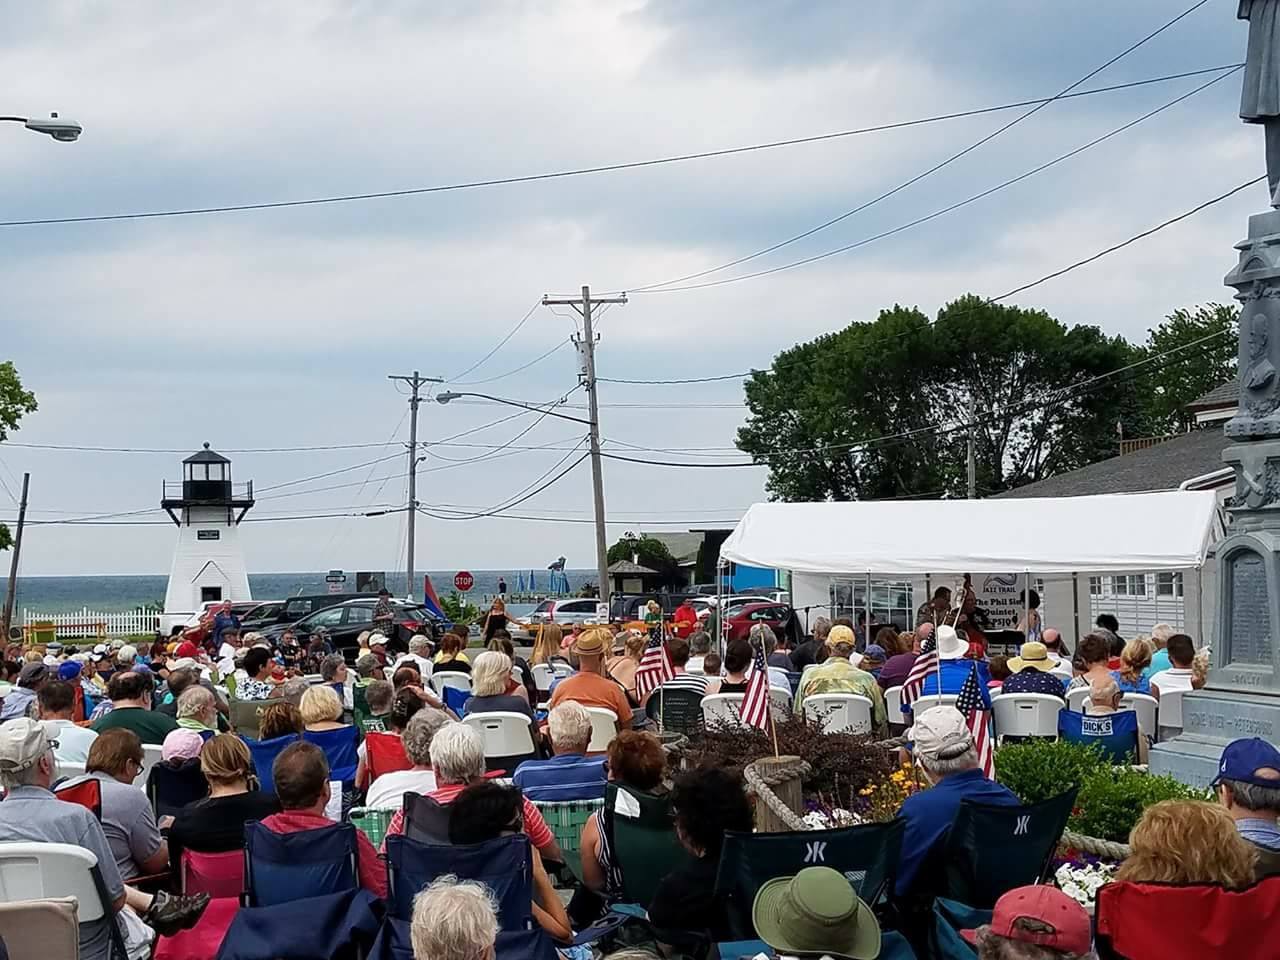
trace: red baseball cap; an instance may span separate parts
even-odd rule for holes
[[[1001,896],[995,904],[990,928],[992,933],[1016,941],[1050,948],[1071,954],[1087,954],[1092,948],[1091,923],[1087,912],[1081,905],[1056,888],[1048,885],[1032,885],[1014,889]],[[1016,922],[1023,918],[1033,920],[1050,928],[1045,933],[1017,927]],[[966,941],[976,945],[976,930],[969,929],[960,931]]]
[[[189,641],[183,641],[177,648],[174,655],[179,659],[184,658],[196,658],[199,654],[199,650],[193,642]]]

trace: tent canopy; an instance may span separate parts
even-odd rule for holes
[[[807,573],[924,575],[944,572],[993,571],[1044,573],[1155,571],[1197,567],[1203,563],[1218,508],[1214,491],[1171,491],[1059,498],[964,500],[772,503],[753,504],[720,549],[722,559],[744,564]]]

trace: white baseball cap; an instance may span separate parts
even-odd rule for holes
[[[956,707],[941,705],[927,709],[918,714],[907,735],[914,745],[914,754],[927,760],[954,759],[973,746],[974,741],[963,714]]]
[[[388,638],[384,635],[380,633],[373,633],[370,637],[368,642],[370,647],[379,646],[385,646],[388,642]]]
[[[0,725],[0,769],[8,773],[17,773],[30,768],[44,755],[55,738],[42,722],[25,718],[18,718]]]

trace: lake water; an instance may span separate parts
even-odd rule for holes
[[[126,576],[18,577],[16,610],[26,609],[46,613],[73,612],[85,608],[97,612],[128,611],[145,604],[162,604],[168,581],[167,575]],[[308,573],[249,574],[249,583],[253,597],[264,600],[281,598],[302,593],[326,593],[325,571]],[[498,579],[504,577],[510,593],[518,588],[518,571],[472,571],[476,582],[467,597],[477,603],[497,593]],[[429,571],[437,594],[445,597],[453,588],[454,571]],[[592,570],[567,570],[570,587],[575,590],[585,582],[596,580]],[[388,572],[387,579],[394,593],[403,590],[405,574]],[[535,587],[545,589],[547,582],[547,570],[536,570]],[[4,580],[0,579],[0,599],[6,593]],[[348,573],[348,582],[354,589],[354,574]]]

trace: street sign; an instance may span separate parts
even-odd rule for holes
[[[327,593],[332,595],[343,594],[346,590],[345,586],[346,576],[342,570],[336,570],[330,569],[325,578],[327,586]]]
[[[469,571],[459,571],[454,578],[454,585],[457,590],[462,593],[469,592],[474,586],[474,577]]]

